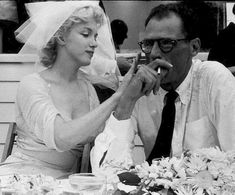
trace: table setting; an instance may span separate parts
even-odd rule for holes
[[[73,174],[64,179],[55,179],[52,177],[39,174],[40,175],[20,175],[16,174],[0,176],[0,194],[5,195],[22,195],[20,194],[35,195],[43,194],[52,195],[130,195],[128,194],[145,195],[224,195],[235,194],[235,151],[224,152],[217,148],[204,148],[193,151],[185,151],[179,159],[177,157],[154,159],[151,165],[147,162],[127,168],[119,166],[115,174],[111,175],[106,174],[100,175],[95,175],[91,173],[81,173]],[[112,162],[109,167],[118,167]]]

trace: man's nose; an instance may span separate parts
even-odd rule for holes
[[[161,53],[162,53],[157,42],[158,41],[155,41],[150,54],[150,58],[153,59],[158,59],[156,58],[161,59]]]

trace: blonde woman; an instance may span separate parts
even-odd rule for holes
[[[41,173],[52,176],[56,178],[75,172],[76,168],[79,163],[82,152],[83,146],[94,139],[103,129],[105,122],[115,108],[131,78],[134,67],[124,79],[123,83],[111,97],[100,105],[95,91],[86,74],[79,70],[82,67],[88,66],[90,63],[97,45],[98,30],[103,24],[104,18],[104,14],[102,10],[95,1],[65,1],[63,2],[44,2],[28,4],[28,9],[33,13],[28,24],[21,27],[22,31],[18,34],[18,38],[36,51],[40,58],[39,63],[45,67],[43,71],[34,73],[23,78],[19,85],[16,100],[16,120],[18,128],[18,137],[17,142],[18,148],[17,152],[12,155],[5,161],[11,163],[0,167],[0,173],[27,173],[34,174]]]

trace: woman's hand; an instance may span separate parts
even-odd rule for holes
[[[128,59],[124,57],[120,56],[121,57],[117,57],[117,64],[119,69],[121,73],[121,75],[125,75],[128,71],[133,63],[133,62],[128,61]]]
[[[121,97],[125,91],[128,87],[131,82],[132,79],[135,74],[136,70],[137,72],[137,67],[139,60],[140,56],[140,52],[137,56],[137,57],[134,61],[129,70],[125,75],[123,79],[120,83],[121,83],[116,93],[120,95]]]

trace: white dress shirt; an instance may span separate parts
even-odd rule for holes
[[[214,61],[207,61],[193,60],[193,63],[188,74],[185,79],[176,90],[180,96],[175,101],[176,109],[176,113],[174,131],[172,141],[172,153],[175,157],[181,155],[186,149],[193,150],[199,148],[217,146],[226,151],[231,149],[235,149],[235,79],[229,70],[219,63]],[[157,136],[161,121],[161,114],[164,104],[164,97],[167,92],[160,88],[157,95],[152,94],[143,97],[138,100],[135,106],[131,119],[129,119],[130,125],[120,125],[124,122],[115,120],[115,123],[119,123],[119,129],[122,129],[122,132],[127,131],[137,131],[144,145],[146,157],[148,157],[154,145]],[[96,143],[95,147],[99,146],[104,151],[113,155],[112,159],[118,154],[114,153],[110,147],[99,142],[101,134],[96,139]],[[102,132],[103,135],[115,127],[115,124],[107,123],[106,127],[107,131]],[[110,143],[110,140],[102,140],[103,143],[108,142]],[[117,138],[118,139],[119,134],[116,134]],[[132,140],[130,137],[128,140]]]

